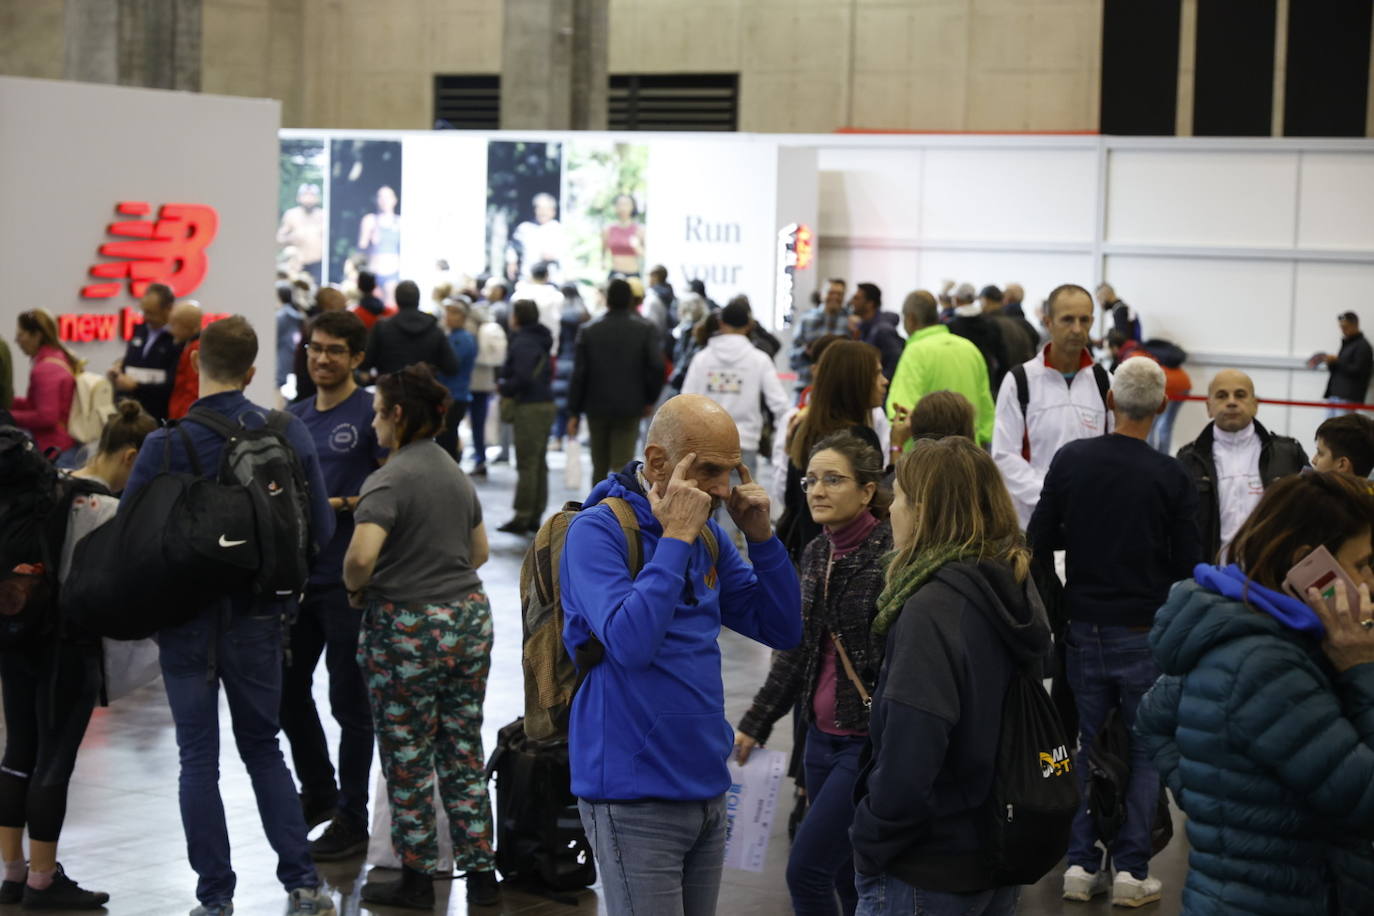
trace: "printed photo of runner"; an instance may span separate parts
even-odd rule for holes
[[[645,212],[648,147],[644,145],[580,140],[567,143],[565,165],[564,222],[567,229],[573,267],[564,273],[583,283],[594,284],[617,278],[643,277],[647,269],[645,262],[646,239]]]
[[[538,263],[546,266],[550,282],[559,283],[567,268],[569,258],[568,235],[560,216],[562,144],[518,141],[501,141],[488,143],[487,230],[488,271],[494,276],[504,276],[511,285],[530,280],[532,270]]]
[[[323,187],[327,163],[325,142],[319,139],[287,139],[280,142],[279,165],[279,224],[276,237],[278,248],[277,267],[294,278],[302,273],[308,274],[317,286],[321,283],[325,240],[325,216]]]
[[[329,264],[328,281],[348,288],[355,287],[358,271],[367,270],[376,275],[379,292],[387,303],[392,303],[395,287],[400,280],[400,256],[402,240],[401,194],[402,190],[402,145],[399,141],[347,140],[331,144],[329,199]]]

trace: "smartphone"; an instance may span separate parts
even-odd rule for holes
[[[1316,588],[1331,609],[1335,609],[1336,581],[1344,582],[1348,601],[1353,607],[1358,600],[1357,587],[1326,547],[1320,545],[1290,570],[1283,583],[1284,589],[1300,600],[1306,601],[1308,588]]]

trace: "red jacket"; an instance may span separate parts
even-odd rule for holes
[[[186,415],[192,405],[198,398],[198,373],[191,359],[191,354],[198,350],[200,341],[198,335],[184,345],[177,367],[168,408],[168,419],[180,419]]]
[[[397,314],[398,310],[395,306],[387,306],[379,313],[375,313],[370,310],[359,305],[353,305],[349,310],[355,314],[362,321],[366,328],[370,331],[375,323],[382,318],[387,318]]]
[[[44,451],[50,447],[62,452],[76,444],[67,431],[67,423],[75,393],[75,377],[62,351],[52,346],[43,346],[33,355],[29,382],[26,397],[15,397],[11,411],[17,425],[32,434],[39,449]]]

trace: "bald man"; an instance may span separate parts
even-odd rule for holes
[[[168,419],[177,420],[185,416],[198,396],[199,375],[191,355],[199,349],[199,339],[204,319],[201,307],[195,301],[184,301],[172,307],[167,326],[180,351],[168,408]]]
[[[1204,554],[1208,562],[1229,563],[1226,552],[1234,535],[1258,503],[1265,489],[1280,477],[1299,472],[1309,463],[1307,454],[1296,439],[1271,433],[1255,419],[1259,406],[1252,379],[1242,371],[1225,368],[1212,379],[1208,389],[1207,411],[1211,421],[1194,442],[1182,447],[1177,456],[1189,472],[1199,490],[1198,519]]]
[[[603,901],[612,916],[657,910],[689,914],[714,914],[721,879],[733,733],[725,717],[719,636],[722,625],[779,651],[794,647],[801,639],[800,586],[785,549],[771,531],[768,497],[741,462],[740,438],[730,414],[703,395],[681,395],[664,403],[650,426],[643,460],[599,483],[569,528],[560,568],[565,642],[570,655],[604,645],[604,659],[590,669],[571,707],[569,751],[573,789],[603,877]],[[613,510],[631,508],[639,529],[642,565],[636,576],[629,567],[626,533]],[[724,505],[748,542],[748,563],[709,515],[715,505]]]

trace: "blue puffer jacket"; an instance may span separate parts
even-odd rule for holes
[[[1239,599],[1245,581],[1237,568],[1197,567],[1196,580],[1177,584],[1157,615],[1150,641],[1163,676],[1141,702],[1135,728],[1189,820],[1190,869],[1182,900],[1185,914],[1272,914],[1276,916],[1374,913],[1374,687],[1374,663],[1337,673],[1320,653],[1321,621],[1299,601],[1250,583],[1248,606]]]

